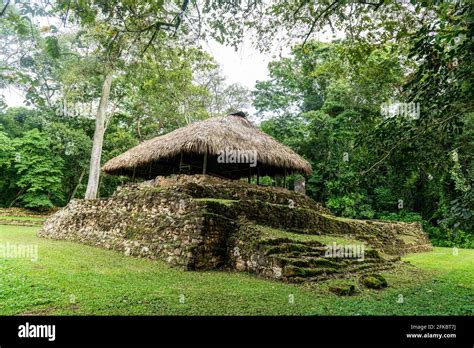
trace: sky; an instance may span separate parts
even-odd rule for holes
[[[262,53],[257,50],[246,40],[237,51],[232,47],[223,45],[213,40],[205,44],[203,48],[211,54],[219,64],[226,79],[229,84],[234,83],[238,83],[252,90],[256,81],[266,80],[268,77],[267,65],[272,59],[272,55],[267,53]]]
[[[273,53],[262,53],[257,50],[246,40],[236,52],[234,48],[222,45],[213,40],[204,44],[203,48],[211,54],[221,66],[222,72],[225,77],[228,84],[234,83],[238,83],[252,90],[256,81],[264,80],[268,78],[267,64],[273,59]],[[17,90],[10,88],[4,92],[8,106],[19,106],[23,104],[23,95]]]
[[[250,37],[245,38],[237,51],[234,48],[220,44],[213,40],[205,43],[203,48],[211,54],[220,65],[223,73],[227,79],[227,83],[238,83],[252,90],[256,82],[268,79],[268,62],[290,55],[290,47],[275,46],[272,52],[268,53],[263,53],[251,46]],[[343,37],[343,32],[337,32],[334,37],[328,27],[322,32],[315,32],[313,38],[320,41],[328,42],[337,38]]]
[[[211,39],[203,44],[203,48],[211,54],[219,64],[228,84],[238,83],[252,91],[256,82],[268,79],[268,63],[273,60],[277,59],[281,56],[287,56],[290,52],[290,47],[283,47],[278,46],[274,48],[273,52],[263,53],[252,46],[250,37],[244,37],[243,42],[240,46],[237,51],[232,47],[223,45]],[[5,97],[8,106],[19,106],[23,105],[24,97],[18,89],[10,88],[2,91]],[[325,32],[316,32],[312,38],[323,41],[331,41],[333,38],[330,32],[329,28],[325,28]],[[341,37],[341,33],[337,33],[337,37]],[[41,19],[40,24],[46,20]],[[48,21],[43,24],[49,24]]]

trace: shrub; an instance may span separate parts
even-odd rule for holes
[[[332,197],[327,200],[326,206],[337,215],[352,218],[367,218],[369,219],[374,217],[375,213],[369,204],[363,203],[364,196],[358,193],[350,193],[352,194],[336,197]]]
[[[401,210],[398,212],[384,212],[378,213],[376,214],[376,218],[382,220],[394,221],[411,222],[421,222],[423,221],[422,216],[418,213],[405,210]]]
[[[447,247],[472,248],[474,248],[474,234],[463,231],[460,231],[433,226],[425,222],[423,225],[424,230],[428,233],[429,238],[434,246]]]
[[[26,208],[40,209],[54,207],[54,201],[59,201],[63,198],[61,188],[63,173],[62,174],[63,160],[51,150],[51,143],[46,135],[35,129],[33,130],[26,132],[22,138],[15,139],[15,146],[16,154],[14,162],[14,167],[17,173],[18,177],[15,184],[21,189],[19,199]]]

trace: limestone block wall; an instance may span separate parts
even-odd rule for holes
[[[214,268],[224,261],[216,252],[215,243],[221,243],[221,231],[213,227],[213,221],[204,215],[197,202],[193,201],[188,195],[171,191],[162,192],[154,187],[120,193],[111,198],[95,200],[74,200],[66,207],[54,214],[47,220],[39,234],[42,237],[68,240],[119,251],[131,256],[135,256],[161,259],[172,265],[191,269],[198,268]]]

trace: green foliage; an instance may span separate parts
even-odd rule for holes
[[[12,108],[7,108],[4,112],[0,113],[0,127],[2,127],[4,132],[11,138],[19,137],[25,132],[34,128],[40,129],[42,127],[41,116],[37,111],[25,108],[26,107],[14,107]]]
[[[11,189],[12,184],[12,180],[11,176],[13,171],[12,163],[14,156],[15,150],[10,138],[0,129],[0,193],[1,191],[0,200],[0,206],[5,205],[8,200],[13,199],[10,197],[14,194]]]
[[[219,1],[207,1],[202,10],[208,20],[210,34],[218,41],[237,47],[243,38],[245,33],[252,32],[253,43],[262,50],[270,50],[276,44],[290,44],[295,41],[306,42],[318,33],[326,33],[329,26],[332,30],[332,38],[336,37],[336,29],[354,40],[362,41],[369,39],[375,42],[404,39],[411,32],[419,26],[419,15],[428,13],[433,2],[402,2],[380,1],[376,2],[324,1],[293,1],[295,0],[238,2],[231,0],[221,0]],[[361,49],[353,54],[362,55],[368,49],[362,45]]]
[[[329,44],[308,42],[305,47],[294,47],[294,58],[286,58],[270,64],[270,75],[272,79],[265,84],[257,85],[254,104],[259,113],[266,113],[270,111],[279,116],[262,123],[262,129],[274,136],[310,160],[313,167],[313,175],[308,182],[307,192],[317,200],[325,202],[337,213],[350,217],[372,218],[374,216],[373,197],[368,197],[368,188],[361,187],[359,172],[362,164],[366,164],[369,145],[365,143],[367,134],[380,120],[379,107],[373,100],[380,100],[393,89],[393,84],[400,79],[400,71],[393,58],[383,49],[370,53],[378,59],[358,62],[357,69],[373,76],[378,76],[374,80],[361,82],[357,74],[352,73],[353,67],[346,56],[348,42]],[[391,62],[384,67],[387,78],[382,82],[380,78],[379,64],[384,59]],[[306,101],[298,105],[294,103],[299,99]],[[376,99],[373,94],[374,89],[379,92]],[[285,100],[278,99],[284,92]],[[294,94],[294,99],[288,98]]]
[[[11,143],[11,139],[7,136],[8,135],[0,130],[0,150],[1,148],[0,157],[0,168],[8,168],[10,165],[14,150],[14,148],[12,144]]]
[[[56,59],[60,57],[60,49],[57,37],[51,36],[45,38],[45,50],[52,58]]]
[[[108,130],[105,137],[105,142],[103,152],[103,160],[104,162],[120,154],[137,145],[138,145],[138,141],[133,134],[123,128],[112,125]],[[101,190],[100,192],[101,196],[111,196],[117,187],[131,180],[123,177],[109,176],[102,176]]]
[[[308,179],[307,192],[315,199],[323,202],[337,214],[349,217],[391,219],[405,221],[428,221],[445,232],[447,239],[450,230],[474,231],[473,196],[472,192],[474,173],[473,113],[464,113],[474,99],[464,93],[461,98],[442,99],[446,105],[457,103],[447,114],[434,97],[451,84],[465,83],[470,77],[463,73],[453,75],[450,71],[441,81],[432,80],[432,94],[424,94],[429,90],[421,86],[438,73],[432,70],[433,63],[420,46],[413,42],[401,40],[399,48],[390,43],[373,45],[368,42],[356,42],[347,40],[325,44],[310,41],[293,49],[292,55],[269,64],[270,80],[256,84],[254,105],[259,115],[273,117],[263,122],[261,128],[307,158],[313,166],[313,175]],[[398,117],[387,117],[380,112],[383,104],[391,100],[416,100],[422,105],[420,118]],[[408,55],[419,49],[420,66],[414,66]],[[415,30],[411,35],[426,38]],[[458,51],[466,60],[467,51]],[[461,25],[463,19],[451,19]],[[426,75],[419,75],[419,69],[424,69]],[[425,47],[434,43],[426,39]],[[408,70],[415,70],[414,74],[406,75]],[[449,58],[446,64],[456,65]],[[437,54],[449,54],[447,49]],[[420,86],[414,85],[418,78]],[[467,15],[461,11],[458,16]],[[468,69],[468,63],[461,65]]]
[[[144,55],[140,61],[126,68],[123,75],[115,81],[114,94],[119,96],[118,104],[125,111],[120,119],[129,123],[136,131],[136,137],[141,141],[161,133],[173,130],[190,122],[208,117],[205,101],[209,98],[210,91],[206,86],[204,81],[196,81],[197,77],[208,73],[215,67],[215,63],[211,57],[201,50],[192,48],[179,48],[171,44],[159,48],[151,49]],[[70,83],[77,84],[77,80],[73,75]],[[87,83],[82,87],[87,90]]]
[[[0,206],[16,205],[41,206],[66,204],[70,199],[83,197],[87,181],[96,107],[100,97],[104,71],[114,68],[114,77],[107,115],[107,128],[102,156],[103,162],[127,150],[142,141],[219,112],[248,103],[248,90],[238,85],[227,86],[219,73],[219,67],[210,55],[196,46],[181,45],[178,38],[163,34],[157,27],[141,36],[137,33],[117,34],[116,28],[122,24],[96,15],[100,12],[105,13],[113,9],[98,3],[86,5],[71,4],[68,20],[85,24],[65,33],[53,25],[39,26],[29,19],[29,15],[44,15],[36,5],[10,4],[5,17],[0,19],[0,35],[5,43],[0,51],[1,65],[0,87],[11,86],[23,92],[27,108],[7,108],[0,113],[0,126],[8,139],[1,142],[15,142],[26,136],[29,131],[36,129],[48,140],[49,151],[44,152],[44,164],[48,167],[51,158],[57,159],[61,175],[34,167],[40,173],[52,174],[55,184],[44,182],[45,187],[39,187],[43,177],[34,182],[33,177],[23,178],[27,173],[25,164],[14,166],[10,151],[2,151],[2,163],[0,167]],[[111,195],[117,185],[127,182],[126,178],[104,176],[100,181],[100,191],[103,196]],[[152,15],[162,11],[162,6],[137,5],[136,10],[152,22],[158,19]],[[66,10],[68,4],[59,2],[55,8],[50,8],[49,17]],[[157,29],[155,39],[161,44],[143,48]],[[219,111],[211,110],[218,96]],[[60,178],[61,186],[56,186],[56,178]],[[133,21],[127,27],[139,25]],[[122,53],[128,57],[121,60]],[[56,192],[48,191],[54,186]],[[127,47],[128,51],[119,52]]]
[[[25,207],[30,208],[45,208],[50,207],[60,202],[62,198],[61,191],[62,170],[63,162],[61,158],[51,151],[51,143],[40,130],[34,129],[25,133],[23,137],[16,139],[14,143],[16,152],[14,162],[14,166],[19,177],[15,184],[21,189],[19,198]]]
[[[364,203],[364,195],[357,193],[346,195],[339,197],[330,197],[326,203],[327,207],[337,214],[343,216],[353,218],[367,218],[369,219],[374,217],[375,213],[369,204]]]
[[[433,245],[442,247],[446,247],[469,248],[474,249],[474,235],[471,233],[459,230],[447,229],[439,227],[433,226],[427,223],[423,224],[424,229],[428,234]]]

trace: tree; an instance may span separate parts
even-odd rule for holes
[[[10,188],[12,184],[11,176],[12,168],[12,163],[14,156],[14,148],[12,144],[10,139],[7,134],[0,130],[0,189],[1,194],[0,199],[0,204],[5,205],[11,198],[12,193]]]
[[[294,47],[292,56],[269,63],[270,80],[257,84],[254,93],[254,104],[258,114],[265,118],[271,117],[262,123],[262,128],[305,156],[313,165],[313,174],[308,183],[308,193],[317,200],[325,202],[337,213],[352,217],[374,217],[374,211],[371,207],[370,197],[367,186],[359,179],[358,172],[365,166],[368,159],[368,151],[371,145],[367,140],[374,128],[384,120],[380,112],[380,105],[387,97],[397,95],[397,85],[401,84],[402,70],[395,55],[390,54],[390,46],[373,49],[369,56],[361,62],[352,62],[347,55],[347,50],[352,48],[350,42],[344,41],[328,44],[309,41],[304,46],[300,45]],[[363,80],[359,73],[363,73]]]
[[[195,78],[197,74],[205,74],[214,63],[210,56],[200,49],[181,47],[178,42],[170,41],[157,47],[150,47],[140,61],[126,69],[123,75],[118,78],[116,84],[121,96],[117,109],[130,117],[130,126],[135,130],[137,138],[141,141],[182,126],[196,120],[202,119],[209,116],[204,103],[209,93],[207,87]]]
[[[420,19],[429,20],[431,8],[423,2],[411,4],[401,2],[373,1],[350,2],[344,1],[316,1],[300,0],[266,1],[262,0],[252,1],[241,1],[223,0],[206,2],[202,10],[203,15],[207,19],[203,25],[204,31],[208,33],[218,41],[237,47],[245,35],[251,34],[255,45],[262,50],[269,50],[282,45],[306,44],[310,40],[315,38],[316,33],[322,33],[341,31],[351,40],[360,41],[370,41],[378,43],[404,39],[408,33],[412,32],[419,27]]]
[[[113,77],[111,73],[106,74],[103,84],[101,96],[99,105],[97,110],[95,128],[91,156],[89,174],[89,178],[87,188],[85,195],[85,199],[93,199],[97,198],[99,183],[101,163],[102,148],[105,130],[106,110],[108,103],[112,81]]]
[[[182,42],[158,31],[155,37],[162,44],[148,46],[144,53],[131,49],[124,54],[128,59],[122,59],[117,44],[109,50],[106,46],[109,33],[106,28],[111,28],[113,24],[100,20],[92,22],[82,30],[63,33],[52,26],[38,28],[22,15],[17,15],[1,22],[6,40],[12,42],[2,53],[6,58],[8,73],[5,77],[5,85],[12,85],[23,90],[30,106],[36,108],[41,116],[32,118],[37,124],[30,124],[30,111],[16,113],[10,108],[0,119],[6,126],[6,131],[14,138],[23,136],[24,130],[36,128],[54,138],[54,147],[65,163],[66,172],[62,192],[66,200],[83,191],[82,181],[84,177],[92,176],[87,197],[94,197],[99,180],[98,176],[102,154],[101,148],[107,127],[113,122],[113,116],[120,115],[121,127],[129,126],[137,132],[131,137],[140,141],[174,129],[194,120],[208,117],[209,87],[195,78],[216,67],[211,57],[200,49],[182,47]],[[90,147],[83,135],[91,136],[89,122],[92,117],[97,122],[94,151],[89,153],[91,167],[89,171],[84,168],[84,151]],[[114,74],[114,81],[109,92],[109,102],[105,103],[106,94],[102,94],[107,70]],[[15,7],[9,7],[7,14],[30,13],[19,4],[21,11],[15,12]],[[105,185],[104,192],[111,192],[113,180],[106,180]],[[38,78],[36,65],[44,67],[45,74]],[[77,128],[75,132],[69,132],[61,125]],[[80,151],[73,150],[79,142],[82,146]],[[100,109],[96,103],[102,96],[102,101]],[[136,33],[130,33],[124,37],[133,38]],[[27,56],[27,66],[20,61]],[[25,31],[18,30],[28,23]],[[17,52],[15,42],[22,49]],[[111,135],[111,142],[118,138]],[[106,103],[109,108],[102,112]],[[113,133],[122,131],[114,128]],[[25,123],[16,121],[25,119]]]
[[[25,133],[23,137],[16,139],[14,143],[15,149],[14,167],[19,177],[15,184],[20,190],[15,200],[19,199],[26,208],[45,208],[54,206],[55,203],[62,199],[61,191],[62,169],[63,163],[62,159],[51,151],[51,144],[41,132],[36,129],[34,129]]]
[[[172,29],[177,30],[180,24],[182,16],[188,5],[188,0],[186,0],[172,21],[168,21],[168,12],[163,3],[153,3],[141,2],[131,5],[127,2],[117,1],[109,2],[95,1],[85,4],[79,4],[63,1],[58,1],[57,11],[67,17],[70,10],[75,16],[69,16],[74,20],[78,20],[82,26],[89,29],[98,44],[96,54],[100,60],[105,61],[105,71],[99,105],[96,114],[96,124],[91,155],[88,184],[85,196],[86,199],[96,199],[99,190],[101,158],[103,142],[106,125],[106,112],[110,95],[113,76],[124,63],[132,64],[136,62],[137,58],[145,53],[155,40],[164,37],[162,30]],[[121,57],[127,57],[128,62],[121,61]],[[106,14],[106,16],[100,16],[99,13]]]
[[[245,110],[249,108],[251,103],[251,98],[250,91],[246,88],[237,83],[227,85],[218,65],[214,63],[207,71],[197,72],[197,78],[200,84],[205,86],[209,92],[204,101],[206,108],[211,116],[222,116],[222,115],[241,110]]]

